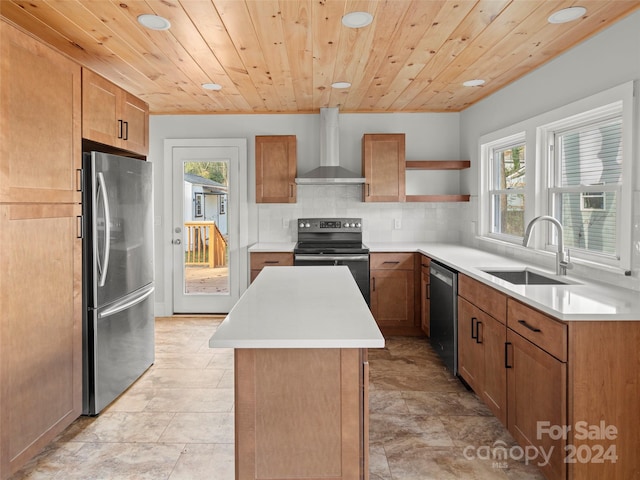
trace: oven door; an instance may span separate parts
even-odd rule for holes
[[[294,257],[294,266],[337,266],[344,265],[349,268],[356,282],[362,293],[367,305],[370,305],[369,267],[369,254],[312,254],[296,253]]]

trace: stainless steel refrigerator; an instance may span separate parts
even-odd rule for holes
[[[142,375],[154,361],[154,293],[152,179],[152,164],[144,161],[97,152],[83,154],[84,185],[83,190],[84,241],[83,246],[83,414],[96,415],[108,405]]]

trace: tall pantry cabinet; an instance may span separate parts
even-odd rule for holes
[[[81,67],[0,19],[0,381],[0,478],[4,479],[17,470],[81,414],[82,375],[80,193],[81,143]]]

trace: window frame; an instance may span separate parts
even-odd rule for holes
[[[581,249],[569,248],[573,259],[579,259],[592,263],[622,268],[628,270],[630,266],[631,232],[631,211],[624,206],[631,203],[631,183],[629,169],[633,160],[626,145],[629,139],[625,137],[625,132],[630,130],[624,118],[624,104],[621,99],[599,107],[546,124],[538,128],[538,142],[545,147],[546,158],[540,159],[546,168],[547,173],[544,177],[544,183],[540,185],[540,191],[546,194],[546,208],[544,214],[558,218],[554,197],[559,194],[568,193],[616,193],[617,206],[616,210],[615,255]],[[620,184],[601,185],[557,186],[556,178],[560,175],[561,164],[557,160],[556,136],[579,130],[584,127],[593,127],[617,118],[621,119],[622,141],[622,172]],[[553,252],[557,250],[557,235],[549,229],[544,237],[543,249]],[[628,223],[628,231],[624,226]]]
[[[484,230],[487,236],[493,239],[509,243],[522,244],[523,237],[494,231],[494,227],[496,223],[496,213],[493,200],[495,195],[501,195],[520,194],[524,197],[525,213],[527,202],[527,187],[529,179],[528,152],[526,132],[522,131],[517,133],[496,139],[483,145],[483,157],[485,158],[483,172],[486,177],[486,190],[487,194],[485,211],[486,215],[486,220]],[[494,183],[496,163],[495,156],[495,151],[502,151],[522,145],[525,149],[525,187],[521,189],[504,189],[494,188]]]
[[[600,255],[582,255],[579,251],[571,250],[571,259],[574,264],[628,274],[631,268],[633,232],[633,182],[640,182],[640,165],[636,165],[640,151],[640,133],[635,132],[640,126],[640,97],[633,93],[640,90],[640,81],[630,81],[538,115],[491,133],[483,134],[478,141],[479,158],[477,220],[476,240],[497,246],[510,246],[524,254],[527,248],[527,255],[536,252],[545,255],[556,254],[555,231],[546,221],[535,229],[528,247],[523,247],[520,238],[492,234],[491,229],[490,179],[487,164],[490,158],[489,147],[507,142],[509,138],[524,134],[526,139],[525,226],[536,216],[551,214],[552,200],[547,185],[550,165],[548,161],[549,149],[547,132],[560,126],[574,124],[578,121],[587,122],[595,118],[602,118],[603,113],[610,112],[613,104],[622,105],[622,185],[615,185],[620,189],[617,200],[618,216],[616,238],[619,242],[618,259],[607,259]],[[603,185],[588,187],[593,191],[603,192]]]

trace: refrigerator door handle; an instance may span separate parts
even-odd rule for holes
[[[102,196],[104,207],[105,239],[103,257],[103,263],[100,262],[100,256],[96,254],[99,274],[99,279],[98,284],[101,288],[105,285],[107,272],[108,271],[110,250],[111,231],[110,218],[110,211],[107,192],[106,189],[106,183],[102,172],[97,172],[97,182],[98,186],[97,191],[97,197]],[[96,204],[98,199],[96,197]]]
[[[118,313],[128,309],[137,304],[143,301],[151,295],[154,291],[154,286],[150,285],[144,289],[128,296],[117,302],[110,307],[101,311],[97,318],[101,319]]]

